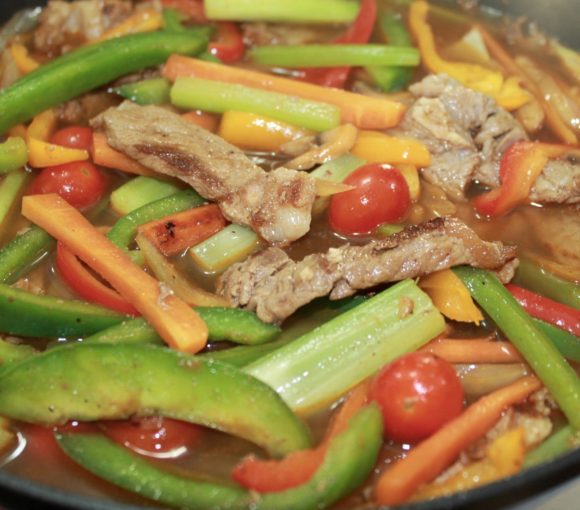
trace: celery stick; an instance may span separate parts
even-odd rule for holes
[[[206,240],[190,249],[189,252],[195,264],[203,271],[209,273],[219,272],[225,269],[234,263],[242,260],[254,251],[260,246],[260,241],[258,235],[250,229],[244,226],[231,224]]]
[[[400,47],[378,44],[310,44],[308,45],[278,45],[257,47],[249,51],[250,58],[257,64],[270,66],[293,67],[324,67],[347,66],[417,66],[420,61],[420,52],[414,47]]]
[[[207,19],[214,20],[257,21],[311,23],[349,23],[353,21],[359,11],[359,3],[355,0],[265,0],[258,1],[254,0],[205,0],[204,5]]]
[[[178,187],[168,182],[162,181],[151,177],[139,176],[127,182],[111,193],[110,200],[111,206],[115,212],[123,216],[149,203],[166,197],[180,190]]]
[[[3,225],[28,181],[29,174],[23,170],[18,169],[7,174],[0,183],[0,226]]]
[[[0,174],[11,172],[23,167],[28,162],[28,155],[26,143],[22,137],[9,137],[6,141],[0,144]]]
[[[183,77],[176,80],[171,90],[171,101],[175,106],[185,109],[200,109],[217,113],[222,113],[228,110],[234,110],[261,114],[299,126],[318,131],[330,130],[340,124],[340,109],[333,105],[304,99],[284,94],[252,88],[241,85],[196,78]]]
[[[510,293],[505,288],[493,273],[469,267],[458,267],[453,269],[467,287],[474,298],[515,346],[550,392],[575,430],[580,429],[580,378],[544,333],[536,327],[529,316]]]
[[[268,355],[245,367],[245,371],[273,387],[292,409],[303,411],[312,410],[328,403],[380,369],[383,365],[404,354],[419,348],[445,329],[445,320],[433,305],[429,297],[410,280],[404,280]]]
[[[156,104],[156,105],[169,103],[169,93],[171,85],[165,78],[153,78],[133,83],[125,84],[114,89],[115,92],[125,98],[142,105]]]

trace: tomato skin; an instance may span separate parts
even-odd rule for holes
[[[185,452],[187,448],[194,446],[203,432],[203,428],[193,424],[162,417],[149,417],[136,420],[108,421],[102,422],[100,426],[109,437],[120,444],[142,454],[162,457],[177,456]]]
[[[395,168],[388,165],[376,164],[368,164],[356,170],[345,179],[344,183],[355,187],[355,189],[341,193],[332,196],[329,209],[329,222],[332,229],[339,233],[347,235],[368,234],[381,224],[386,223],[394,223],[403,219],[409,209],[411,201],[408,185],[401,173]]]
[[[66,147],[86,150],[91,152],[93,143],[93,132],[91,128],[83,126],[73,125],[61,129],[55,132],[51,137],[50,142],[54,144]]]
[[[107,189],[107,181],[104,175],[95,165],[88,161],[81,161],[44,168],[36,176],[29,189],[29,194],[40,194],[57,193],[71,205],[79,209],[84,209],[93,205],[101,199]]]
[[[413,442],[421,440],[431,435],[446,423],[462,413],[464,402],[464,392],[460,381],[452,365],[446,361],[430,353],[416,352],[406,355],[385,366],[374,379],[371,390],[371,398],[379,403],[383,416],[385,437],[401,442]]]

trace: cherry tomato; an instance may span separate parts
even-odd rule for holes
[[[93,142],[93,133],[91,128],[87,127],[74,125],[60,129],[53,134],[50,140],[50,142],[54,144],[71,148],[82,149],[89,151],[91,151]]]
[[[345,179],[344,183],[355,187],[355,189],[334,195],[331,199],[329,211],[329,222],[332,229],[342,234],[365,234],[369,233],[382,223],[393,223],[401,220],[407,212],[411,203],[408,185],[400,172],[396,169],[387,165],[375,164],[368,164],[356,170]]]
[[[452,365],[446,361],[430,353],[416,352],[404,356],[384,367],[374,379],[371,390],[371,398],[377,401],[381,408],[383,416],[385,437],[401,442],[414,442],[428,437],[446,423],[460,414],[463,408],[464,396],[462,385]]]
[[[163,457],[174,457],[184,453],[198,441],[203,431],[202,427],[184,422],[162,417],[150,417],[137,420],[109,421],[102,422],[101,426],[104,431],[111,439],[141,454]]]
[[[84,209],[93,205],[102,197],[106,190],[107,184],[105,176],[95,165],[88,161],[81,161],[44,168],[35,178],[30,187],[29,194],[40,194],[57,193],[74,207]]]

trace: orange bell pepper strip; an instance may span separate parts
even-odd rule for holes
[[[53,109],[49,109],[35,116],[27,128],[27,137],[36,139],[42,141],[47,142],[55,130],[57,125],[57,118]]]
[[[407,456],[390,467],[381,475],[375,488],[375,502],[380,505],[396,505],[408,500],[420,486],[433,480],[458,457],[464,449],[487,433],[493,426],[507,407],[519,403],[543,385],[535,376],[526,376],[511,384],[481,398],[466,409],[460,416],[449,422],[428,438],[411,449]]]
[[[106,280],[128,301],[133,305],[156,330],[169,346],[177,350],[189,353],[196,353],[205,347],[208,335],[207,326],[197,313],[183,301],[175,296],[158,281],[134,264],[127,253],[115,245],[97,229],[77,210],[56,194],[25,196],[22,202],[22,215],[45,230],[58,240]]]
[[[530,93],[519,86],[519,78],[513,76],[505,79],[501,73],[473,64],[447,61],[441,58],[437,50],[432,30],[426,19],[429,8],[428,3],[422,0],[412,2],[409,12],[409,23],[411,31],[418,44],[421,54],[423,63],[432,73],[445,73],[457,80],[467,87],[476,90],[492,97],[503,107],[509,110],[514,110],[527,103],[531,98]]]
[[[139,227],[138,232],[144,236],[166,257],[174,256],[212,236],[226,226],[226,221],[221,212],[220,208],[215,204],[208,204],[168,216],[145,224]]]
[[[368,396],[371,383],[369,379],[354,388],[331,423],[323,440],[317,448],[297,451],[280,460],[260,460],[253,456],[246,457],[232,472],[232,477],[236,482],[245,487],[262,493],[282,491],[306,483],[315,473],[323,461],[329,444],[332,439],[345,430],[350,419],[363,407],[368,403]]]
[[[474,339],[459,339],[437,338],[428,343],[422,350],[432,353],[442,358],[451,363],[473,364],[488,363],[520,363],[524,361],[520,354],[510,342],[491,340],[472,338]]]
[[[127,315],[136,316],[140,315],[136,309],[116,291],[99,280],[79,261],[77,257],[60,242],[58,241],[56,255],[56,266],[60,275],[67,285],[77,294],[84,299],[90,302],[99,304],[105,307]]]
[[[520,141],[512,144],[504,154],[500,163],[500,175],[501,183],[500,187],[494,189],[475,198],[473,202],[475,209],[480,214],[493,217],[504,214],[518,205],[526,202],[529,194],[537,178],[543,170],[549,159],[559,157],[571,149],[565,146],[526,141]]]
[[[217,132],[220,121],[220,117],[219,115],[201,110],[193,110],[193,111],[185,113],[181,115],[182,118],[207,130],[213,133]]]
[[[252,150],[278,152],[283,144],[302,137],[313,135],[314,132],[285,122],[248,112],[228,111],[222,115],[222,119],[219,127],[218,134],[227,141],[240,148],[247,150]]]

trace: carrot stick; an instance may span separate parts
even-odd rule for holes
[[[482,26],[478,24],[477,28],[481,34],[486,46],[494,58],[503,66],[505,70],[519,78],[525,86],[535,97],[543,109],[548,124],[550,128],[561,141],[567,144],[575,144],[578,140],[574,133],[561,118],[550,103],[544,99],[543,95],[537,86],[494,37]]]
[[[469,407],[458,417],[445,425],[431,436],[412,449],[408,455],[382,474],[375,488],[375,499],[379,505],[393,505],[401,503],[408,499],[419,486],[432,480],[451,464],[464,449],[487,433],[499,419],[504,409],[521,401],[541,387],[540,381],[534,376],[527,376],[478,400]]]
[[[106,135],[103,133],[94,132],[93,137],[93,152],[92,154],[94,163],[105,167],[133,174],[158,177],[160,175],[144,166],[108,145]]]
[[[385,129],[397,125],[405,112],[406,107],[402,104],[394,101],[361,95],[338,89],[324,87],[277,76],[176,55],[172,55],[168,60],[163,71],[164,76],[171,81],[175,81],[179,77],[196,77],[224,82],[241,84],[247,86],[291,95],[332,104],[339,107],[342,113],[342,122],[355,124],[358,128],[371,129]]]
[[[219,208],[216,204],[210,204],[171,215],[145,224],[139,227],[138,231],[148,239],[166,257],[174,256],[210,237],[226,226],[226,221]]]
[[[370,379],[364,381],[355,388],[345,401],[331,423],[321,443],[316,448],[294,452],[280,460],[260,460],[253,456],[246,457],[242,462],[235,467],[231,477],[240,484],[248,488],[262,493],[267,492],[276,492],[295,487],[307,482],[314,474],[324,459],[326,452],[331,440],[346,429],[349,421],[359,410],[367,404],[370,385]]]
[[[172,347],[178,350],[191,353],[197,352],[205,346],[207,339],[207,327],[199,315],[180,299],[164,290],[160,283],[132,262],[128,255],[110,241],[100,232],[78,211],[56,194],[27,196],[23,198],[22,212],[25,217],[38,225],[59,241],[105,279],[153,325],[163,339]]]
[[[444,339],[436,339],[427,344],[423,349],[442,358],[451,363],[507,363],[522,362],[523,360],[519,353],[510,342],[500,341],[492,341],[480,339]]]
[[[200,110],[193,110],[195,111],[188,112],[181,115],[182,118],[199,126],[205,129],[214,133],[218,130],[218,128],[220,121],[220,116],[216,114],[211,113]]]

